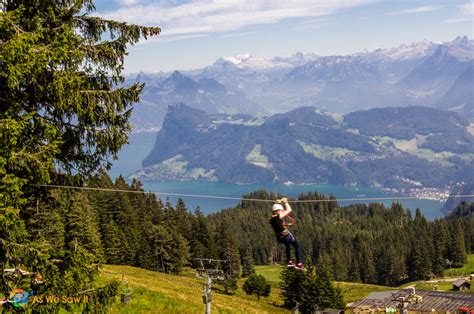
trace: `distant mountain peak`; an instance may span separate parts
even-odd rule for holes
[[[251,54],[245,53],[247,54],[241,54],[236,56],[230,57],[224,57],[223,59],[226,61],[228,61],[236,65],[241,64],[241,63],[246,61],[250,59],[251,58],[253,58]]]
[[[469,42],[470,41],[468,36],[466,35],[462,36],[457,36],[451,43],[461,44],[465,44]]]
[[[372,52],[381,57],[382,58],[387,58],[393,60],[405,60],[421,58],[427,57],[433,53],[440,44],[434,43],[426,39],[424,40],[407,44],[403,44],[393,48],[385,49],[377,49]]]
[[[163,82],[163,86],[165,86],[177,88],[188,88],[192,87],[193,88],[197,88],[197,83],[191,78],[182,74],[182,73],[176,70]]]
[[[458,36],[452,41],[445,44],[449,49],[449,53],[454,56],[459,60],[461,61],[465,61],[474,59],[474,40],[470,40],[467,36]]]
[[[182,74],[182,73],[177,70],[175,70],[170,77],[171,79],[176,80],[178,79],[179,80],[186,78],[188,78]]]

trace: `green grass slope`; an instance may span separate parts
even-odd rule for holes
[[[114,278],[122,279],[122,273],[132,292],[132,301],[128,304],[116,303],[109,313],[199,313],[205,310],[202,298],[203,280],[196,278],[193,270],[189,269],[185,270],[181,276],[175,276],[128,266],[105,265],[102,270],[99,282],[104,282]],[[211,310],[216,313],[290,313],[279,306],[282,302],[279,296],[280,291],[278,287],[280,281],[280,274],[284,266],[273,265],[271,266],[256,266],[256,272],[266,278],[272,287],[271,295],[267,298],[261,298],[259,302],[256,297],[246,295],[241,288],[246,279],[239,279],[239,288],[234,295],[226,295],[220,292],[218,285],[213,285],[213,300]],[[345,303],[351,303],[361,299],[373,292],[402,288],[400,287],[390,287],[358,283],[336,282],[343,292]],[[420,281],[407,284],[402,287],[415,285],[417,289],[431,290],[434,283],[438,286],[438,290],[449,291],[452,287],[452,282],[440,280],[439,282],[426,282]],[[463,268],[446,270],[445,277],[457,277],[474,273],[474,253],[468,256],[469,263]]]
[[[464,267],[460,268],[455,268],[447,269],[445,272],[445,276],[448,277],[465,276],[469,276],[470,274],[474,274],[474,254],[470,254],[469,256],[468,254],[468,262]]]
[[[189,272],[183,276],[175,276],[128,266],[121,266],[105,265],[102,270],[100,280],[109,280],[113,278],[121,279],[123,272],[124,280],[128,282],[132,295],[132,301],[128,304],[117,303],[111,309],[110,313],[199,313],[204,311],[204,305],[202,302],[202,295],[203,281],[195,277]],[[290,312],[268,302],[279,302],[278,289],[272,289],[272,295],[267,299],[262,297],[259,302],[255,296],[248,296],[239,288],[236,294],[229,296],[214,290],[212,294],[213,299],[212,303],[211,311],[215,313],[287,313]]]
[[[359,300],[367,296],[373,292],[390,290],[391,289],[396,289],[390,287],[374,285],[358,283],[342,282],[336,282],[336,285],[340,287],[344,296],[344,301],[347,303],[351,303],[355,301]],[[281,281],[279,277],[281,272],[284,268],[284,266],[270,266],[256,266],[256,270],[257,274],[263,275],[272,286],[272,290],[278,287],[279,282]]]

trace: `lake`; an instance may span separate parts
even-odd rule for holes
[[[332,194],[338,198],[377,197],[384,197],[391,196],[378,189],[367,187],[350,187],[335,185],[297,185],[289,186],[273,184],[263,184],[241,185],[216,182],[178,181],[165,182],[155,181],[143,182],[144,189],[148,191],[166,193],[173,193],[203,195],[210,195],[240,198],[244,194],[260,189],[264,189],[284,194],[285,196],[294,197],[303,192],[315,191],[328,196]],[[155,141],[156,133],[134,133],[129,136],[130,144],[124,146],[118,155],[118,158],[109,172],[110,177],[114,178],[121,174],[128,176],[141,167],[141,162],[151,150]],[[182,197],[186,204],[188,209],[192,211],[198,206],[206,213],[212,213],[224,208],[234,207],[239,201],[233,200],[213,199],[193,197]],[[444,215],[441,211],[443,203],[431,200],[401,200],[400,203],[414,212],[418,207],[428,219],[433,219]],[[178,198],[174,196],[169,196],[170,201],[175,204]],[[390,206],[393,201],[383,201],[385,205]],[[356,202],[339,202],[343,206]],[[166,199],[166,195],[160,194],[161,199]],[[263,203],[262,206],[268,206],[270,211],[270,204]]]
[[[159,182],[161,181],[145,181],[143,184],[144,189],[148,191],[164,193],[157,195],[164,200],[168,197],[174,205],[179,197],[175,196],[167,196],[166,193],[192,194],[199,195],[207,195],[231,197],[240,197],[244,194],[260,189],[264,189],[285,195],[291,197],[296,197],[303,192],[316,191],[327,196],[332,194],[339,198],[358,198],[389,197],[382,191],[374,188],[366,187],[349,187],[337,185],[318,184],[304,185],[295,185],[289,186],[274,184],[261,184],[243,185],[215,182],[181,181]],[[185,202],[188,209],[192,211],[198,206],[206,213],[211,213],[224,208],[234,207],[238,202],[237,200],[215,199],[196,197],[181,197]],[[438,201],[414,199],[412,200],[400,200],[401,204],[415,212],[416,208],[420,208],[421,212],[429,219],[445,216],[441,211],[443,203]],[[357,201],[344,201],[338,203],[342,206],[357,203]],[[391,205],[393,201],[381,201],[387,206]],[[270,211],[271,204],[266,203],[262,203],[262,206],[267,206]]]

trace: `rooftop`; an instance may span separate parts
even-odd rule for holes
[[[467,280],[463,279],[460,279],[453,282],[453,284],[454,286],[459,287],[465,283],[468,283]]]
[[[412,311],[454,311],[461,307],[474,308],[474,294],[436,291],[426,291],[420,290],[416,292],[416,296],[422,297],[417,301],[415,300],[407,305],[407,310]],[[387,307],[397,307],[401,298],[409,298],[412,290],[403,289],[396,291],[376,292],[371,294],[367,297],[350,305],[350,309],[358,309],[362,310],[377,309],[383,310]]]

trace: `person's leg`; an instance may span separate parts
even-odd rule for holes
[[[286,261],[287,265],[290,265],[291,259],[291,244],[293,240],[293,238],[290,234],[285,237],[280,239],[280,242],[284,244],[285,245]]]
[[[293,240],[291,244],[292,244],[295,249],[296,259],[297,264],[302,263],[302,256],[301,247],[298,241],[293,236]]]
[[[286,254],[286,263],[289,264],[291,260],[291,244],[287,242],[283,243],[285,244]]]

